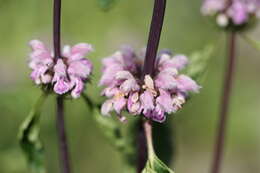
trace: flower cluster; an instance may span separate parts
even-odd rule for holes
[[[216,17],[216,21],[219,26],[225,28],[229,26],[241,26],[246,24],[252,19],[256,17],[260,18],[260,0],[205,0],[203,5],[201,9],[203,15]]]
[[[102,70],[103,74],[99,84],[106,87],[101,94],[108,98],[103,104],[101,109],[102,115],[108,115],[113,110],[122,118],[122,114],[123,109],[133,115],[138,115],[142,114],[148,118],[158,122],[163,122],[166,118],[166,114],[174,113],[180,109],[185,102],[189,92],[199,92],[200,86],[188,76],[182,74],[178,74],[178,71],[182,70],[188,63],[188,59],[183,55],[176,55],[172,57],[168,52],[161,53],[156,60],[155,71],[153,76],[148,75],[142,76],[142,65],[143,63],[141,59],[132,49],[128,47],[116,52],[111,56],[103,59],[103,68]]]
[[[70,92],[73,98],[78,98],[83,91],[85,86],[85,83],[89,77],[92,71],[92,64],[88,59],[84,58],[86,54],[92,51],[92,46],[88,44],[82,43],[76,45],[72,47],[68,46],[65,46],[62,53],[62,58],[54,58],[54,55],[47,49],[43,43],[37,40],[33,40],[29,43],[32,49],[32,53],[30,55],[29,67],[32,69],[31,78],[37,85],[44,84],[42,85],[47,85],[52,84],[54,92],[61,95]]]

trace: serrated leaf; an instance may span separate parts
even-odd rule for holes
[[[22,124],[19,130],[18,137],[20,144],[21,147],[27,159],[28,164],[30,169],[32,173],[46,173],[46,171],[44,165],[44,149],[41,141],[39,137],[40,129],[40,124],[39,122],[40,118],[41,108],[47,96],[47,93],[43,92],[41,96],[38,99],[36,103],[31,110],[29,114],[25,120]]]
[[[110,8],[114,6],[113,5],[119,0],[97,0],[98,2],[99,7],[103,10],[106,11],[110,9],[112,9]]]
[[[260,41],[257,41],[252,39],[248,36],[246,35],[242,35],[242,38],[251,46],[257,50],[260,51]]]
[[[190,61],[189,66],[185,72],[185,74],[186,74],[192,78],[196,81],[198,81],[202,78],[205,73],[206,72],[209,60],[212,56],[214,49],[213,45],[208,45],[202,50],[194,52],[190,57],[189,60]]]
[[[153,152],[153,156],[149,158],[145,167],[143,171],[141,172],[144,173],[174,173],[171,169],[166,166]]]

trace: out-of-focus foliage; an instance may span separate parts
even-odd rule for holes
[[[243,34],[242,37],[248,44],[257,50],[260,51],[260,41],[255,40],[251,38],[245,34]]]
[[[190,64],[189,62],[189,66],[187,69],[185,73],[192,78],[197,81],[198,81],[201,79],[208,68],[209,59],[213,56],[212,55],[214,49],[213,45],[207,45],[203,50],[197,51],[193,53],[192,54],[189,58]]]
[[[120,1],[118,0],[97,0],[98,2],[98,6],[99,4],[100,8],[106,11],[110,9],[117,1]]]
[[[46,173],[45,167],[44,164],[44,149],[41,141],[39,137],[40,129],[40,124],[39,120],[40,120],[41,109],[44,102],[47,96],[47,93],[43,92],[41,96],[38,99],[36,103],[33,107],[28,116],[21,126],[18,134],[19,140],[21,147],[25,154],[28,162],[28,164],[32,172],[33,173]]]
[[[109,117],[101,115],[99,106],[95,105],[88,97],[87,95],[83,94],[83,97],[87,105],[92,111],[92,115],[94,120],[107,141],[109,143],[120,153],[123,165],[124,165],[124,170],[123,168],[124,173],[134,173],[136,170],[136,164],[137,166],[136,159],[137,159],[136,152],[136,135],[138,132],[139,122],[139,118],[136,118],[126,124],[119,124],[122,123],[118,120],[113,119],[113,117]]]

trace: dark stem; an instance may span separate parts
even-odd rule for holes
[[[140,122],[138,125],[139,126],[138,129],[137,139],[136,140],[138,141],[137,146],[137,151],[138,155],[137,162],[137,173],[141,173],[143,169],[145,166],[147,159],[147,146],[145,133],[142,118]]]
[[[158,50],[160,39],[162,29],[163,25],[165,12],[166,4],[166,0],[155,0],[153,12],[152,22],[151,23],[149,36],[146,53],[143,70],[143,77],[147,74],[151,75],[152,76],[153,74],[155,62]]]
[[[155,0],[154,2],[154,6],[152,19],[150,27],[149,38],[148,40],[146,53],[143,70],[142,76],[143,80],[145,75],[149,75],[153,76],[155,66],[155,62],[157,55],[160,39],[162,29],[164,20],[166,5],[166,0]],[[152,125],[149,120],[144,120],[143,125],[140,129],[139,132],[137,142],[138,147],[137,172],[140,173],[144,167],[147,160],[147,144],[152,141]],[[148,123],[150,127],[148,131],[146,128]],[[150,137],[150,141],[147,141],[147,136],[149,135]]]
[[[70,173],[70,164],[68,148],[68,144],[66,136],[65,124],[64,115],[64,101],[62,97],[63,96],[58,96],[57,99],[57,119],[56,121],[58,134],[59,146],[60,154],[60,158],[62,173]],[[61,36],[61,0],[54,0],[53,17],[53,37],[54,55],[55,59],[62,58],[61,53],[61,45],[60,40]]]
[[[61,26],[61,0],[54,0],[53,17],[53,38],[54,54],[55,58],[61,58],[61,46],[60,42],[61,28],[60,30]]]
[[[58,96],[57,99],[57,121],[56,119],[58,135],[60,154],[60,160],[62,167],[62,173],[70,173],[70,162],[69,158],[68,145],[66,135],[65,127],[64,112],[64,101],[62,97],[60,96]]]
[[[235,62],[236,58],[235,51],[236,35],[233,31],[232,33],[230,33],[228,38],[229,42],[228,47],[229,45],[228,52],[228,58],[227,69],[226,69],[224,85],[223,92],[220,109],[220,113],[219,117],[220,117],[217,134],[214,152],[212,169],[211,172],[214,173],[219,173],[223,154],[223,150],[224,146],[226,129],[227,125],[228,112],[229,108],[230,98],[234,76]]]

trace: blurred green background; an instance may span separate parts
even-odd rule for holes
[[[160,45],[161,48],[168,48],[178,53],[190,54],[210,43],[217,43],[217,48],[209,64],[208,73],[204,80],[203,87],[200,94],[195,96],[185,107],[182,111],[173,116],[169,117],[175,136],[174,140],[176,144],[176,154],[171,166],[179,173],[208,173],[211,162],[219,102],[224,67],[226,41],[224,34],[214,29],[200,14],[200,0],[169,0],[167,9],[165,22]],[[29,78],[30,71],[27,66],[28,56],[30,50],[27,44],[30,39],[40,39],[50,46],[52,42],[52,0],[0,0],[0,98],[0,173],[28,173],[23,155],[18,145],[17,136],[18,127],[27,115],[40,93]],[[93,44],[96,50],[89,58],[95,63],[95,69],[92,84],[88,86],[86,93],[96,101],[100,101],[99,93],[101,89],[96,87],[100,74],[100,58],[110,55],[122,44],[130,44],[139,49],[146,45],[147,38],[153,4],[153,0],[122,0],[112,9],[108,12],[103,12],[99,9],[95,0],[63,0],[62,40],[64,44],[74,44],[78,42],[85,42]],[[260,54],[248,45],[242,39],[238,38],[237,52],[238,58],[236,76],[230,112],[229,124],[223,166],[223,173],[255,173],[260,172],[260,125],[260,99],[259,95],[260,81],[259,77],[260,71]],[[99,130],[95,125],[82,99],[66,102],[66,121],[74,172],[81,173],[91,172],[96,173],[113,173],[122,172],[122,165],[119,155],[106,141]],[[44,143],[47,157],[46,162],[49,173],[58,172],[59,168],[55,122],[55,106],[54,97],[50,97],[44,106],[41,124],[41,137]],[[253,38],[260,40],[260,28],[258,27],[248,33]]]

